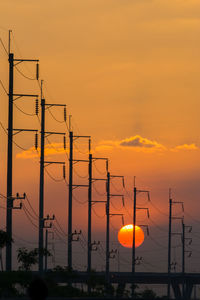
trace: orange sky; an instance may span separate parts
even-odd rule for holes
[[[0,28],[0,37],[7,46],[7,29],[13,29],[12,48],[16,57],[40,58],[41,77],[45,82],[45,95],[48,102],[67,104],[68,114],[72,114],[73,129],[76,134],[91,135],[93,150],[96,156],[110,157],[110,173],[126,176],[126,189],[131,191],[135,175],[138,188],[150,189],[152,202],[167,214],[168,210],[168,188],[172,187],[174,200],[184,201],[186,210],[197,219],[199,214],[200,146],[199,135],[200,129],[199,114],[200,106],[199,102],[200,48],[200,22],[199,18],[200,4],[198,0],[95,0],[24,1],[2,0],[0,4],[1,19]],[[14,192],[27,192],[35,208],[38,204],[39,167],[37,153],[31,150],[34,140],[34,135],[24,133],[15,137],[17,143],[30,151],[26,152],[14,148]],[[66,218],[67,212],[67,186],[63,183],[57,183],[45,176],[45,201],[46,213],[55,213],[61,221],[62,226],[67,228]],[[1,128],[0,133],[1,142],[0,155],[1,173],[0,182],[1,192],[5,194],[6,154],[6,136]],[[37,83],[26,79],[15,73],[15,92],[39,93]],[[25,116],[15,109],[15,127],[39,128],[37,118]],[[0,48],[0,78],[7,89],[8,83],[8,63],[3,48]],[[83,205],[85,215],[79,215],[80,204],[74,204],[74,229],[85,228],[87,209],[87,205]],[[49,144],[47,152],[51,151],[50,159],[66,160],[66,155],[63,150],[60,138],[51,137],[50,141],[60,152],[54,154]],[[0,120],[7,129],[7,98],[0,88],[1,105]],[[153,220],[162,226],[167,225],[167,219],[150,205],[150,209]],[[51,115],[47,114],[47,129],[62,131],[66,129],[63,125],[52,119]],[[34,112],[34,101],[25,99],[15,103],[28,113]],[[16,234],[23,230],[25,220],[22,212],[15,212]],[[94,216],[94,237],[99,232],[103,232],[105,220]],[[20,65],[20,70],[31,78],[36,70],[32,64]],[[59,180],[62,176],[62,169],[50,166],[48,170]],[[61,109],[53,109],[52,113],[61,121],[63,116]],[[87,200],[87,191],[76,191],[76,196]],[[87,166],[76,167],[81,175],[87,175]],[[121,227],[121,219],[112,219],[113,226],[117,228]],[[103,216],[106,208],[95,205],[96,211]],[[131,214],[131,200],[127,198],[127,208]],[[130,216],[124,211],[126,223],[131,221]],[[85,151],[86,145],[78,142],[78,147]],[[152,250],[152,245],[144,242],[144,247]],[[140,221],[148,222],[143,215],[139,215]],[[104,172],[104,166],[101,162],[97,167]],[[119,181],[115,186],[122,192]],[[141,206],[147,200],[141,198]],[[121,206],[120,200],[115,204]],[[97,187],[102,191],[104,186]],[[188,217],[188,222],[194,221]],[[114,240],[118,236],[113,234]]]

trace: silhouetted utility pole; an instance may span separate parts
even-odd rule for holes
[[[171,239],[172,235],[178,235],[182,236],[183,233],[177,232],[172,232],[172,220],[181,220],[183,223],[183,217],[174,217],[172,214],[172,205],[175,204],[179,204],[182,206],[182,210],[184,213],[184,205],[182,201],[172,201],[171,193],[171,189],[169,189],[169,225],[168,242],[168,282],[167,295],[169,300],[170,298],[170,294],[171,278],[170,273],[171,275],[171,265],[172,267],[171,258]],[[184,259],[184,254],[182,257],[182,262]],[[176,261],[174,264],[175,267],[176,263]],[[183,255],[183,251],[182,249],[182,253]]]
[[[40,164],[40,177],[39,198],[39,271],[43,273],[43,258],[44,238],[44,231],[43,233],[44,227],[44,168],[51,164],[60,164],[64,165],[65,163],[64,162],[50,161],[45,161],[44,159],[45,141],[45,137],[55,134],[57,135],[61,135],[65,136],[65,133],[57,132],[49,132],[45,131],[45,111],[46,107],[51,108],[49,107],[55,106],[64,107],[65,110],[66,105],[60,104],[48,104],[46,103],[44,97],[43,99],[42,85],[42,81],[41,83],[41,143]]]
[[[46,273],[47,271],[47,259],[48,245],[48,229],[46,229],[45,234],[45,248],[46,252],[45,259],[45,267],[44,268]]]
[[[45,265],[44,269],[46,273],[47,272],[47,268],[48,256],[48,229],[51,228],[52,228],[52,222],[49,222],[55,220],[55,215],[54,215],[50,218],[48,214],[47,217],[43,219],[43,228],[45,228],[46,229],[45,234],[45,248],[44,248],[46,253],[45,254]]]
[[[135,269],[136,261],[139,261],[135,258],[136,248],[136,244],[135,246],[136,238],[135,228],[136,226],[136,213],[137,209],[147,210],[147,215],[149,218],[149,212],[148,208],[138,207],[137,206],[137,193],[147,193],[149,202],[150,200],[150,195],[149,191],[143,190],[137,190],[136,186],[135,185],[135,178],[134,176],[134,181],[133,198],[133,236],[132,253],[132,272],[133,278],[132,293],[132,297],[134,297],[134,283]],[[143,226],[147,228],[147,234],[149,234],[148,226],[146,225],[140,225],[138,226]]]
[[[70,131],[69,134],[69,181],[68,200],[68,270],[72,270],[72,243],[73,239],[72,226],[72,205],[73,193],[73,189],[79,187],[88,187],[88,185],[81,185],[73,184],[73,165],[74,163],[83,162],[87,162],[88,164],[88,159],[86,160],[77,159],[73,159],[73,143],[75,139],[82,138],[86,138],[90,140],[90,136],[74,136],[72,131]],[[90,146],[90,141],[89,144]]]
[[[168,286],[167,295],[169,300],[170,298],[170,282],[171,284],[170,280],[171,266],[171,228],[172,212],[172,203],[171,194],[171,190],[169,190],[169,224],[168,241]]]
[[[9,65],[9,91],[8,95],[9,99],[8,108],[8,138],[7,161],[7,205],[6,226],[6,230],[8,235],[11,240],[12,238],[12,210],[13,206],[12,187],[12,175],[13,155],[13,101],[21,97],[27,96],[30,97],[37,97],[37,95],[15,94],[14,93],[14,67],[19,64],[26,61],[27,62],[38,62],[38,60],[20,59],[16,59],[14,58],[14,54],[10,52],[10,40],[11,30],[9,30],[9,48],[8,46],[9,54],[8,52],[9,58],[8,57]],[[7,271],[11,271],[12,267],[12,243],[7,243],[6,248],[6,269]],[[14,100],[15,95],[17,98],[15,99]]]
[[[105,180],[106,182],[106,179],[102,179],[98,178],[96,179],[92,177],[92,165],[93,161],[98,160],[106,160],[106,163],[108,159],[106,158],[99,158],[93,157],[91,153],[90,154],[91,148],[90,141],[89,143],[89,175],[88,182],[89,180],[88,187],[88,241],[87,252],[88,260],[87,267],[87,271],[90,275],[91,269],[91,254],[93,250],[96,250],[97,243],[94,241],[92,244],[92,236],[91,238],[92,232],[92,204],[99,202],[104,203],[107,201],[93,201],[92,198],[92,186],[93,182],[100,180]],[[88,284],[88,292],[90,292],[90,287]]]
[[[134,191],[133,204],[133,238],[132,253],[132,273],[134,277],[135,271],[135,234],[136,218],[136,203],[137,191],[136,187],[134,187]]]
[[[69,151],[69,187],[68,194],[69,192],[68,201],[68,269],[71,270],[72,268],[72,196],[73,172],[73,133],[71,130],[69,133],[69,146],[70,144]]]
[[[191,245],[192,241],[192,238],[185,237],[186,229],[188,229],[189,234],[192,230],[192,226],[186,226],[184,222],[184,220],[182,220],[182,272],[183,276],[182,291],[182,298],[185,299],[185,281],[184,277],[185,273],[185,253],[188,253],[188,257],[191,257],[192,253],[192,251],[189,251],[185,250],[185,241],[187,240],[189,241],[188,245]]]
[[[113,254],[110,251],[110,216],[119,215],[117,216],[122,216],[122,220],[123,218],[123,214],[110,214],[110,198],[115,196],[119,197],[117,196],[123,197],[123,195],[118,195],[112,194],[111,196],[110,189],[110,182],[111,178],[122,178],[123,185],[124,187],[124,176],[112,175],[110,175],[110,172],[107,172],[107,181],[106,185],[107,189],[107,193],[106,212],[106,275],[107,293],[108,293],[109,286],[110,282],[109,274],[110,270],[110,254]]]
[[[109,249],[110,235],[109,229],[110,223],[110,172],[107,172],[107,195],[106,212],[106,280],[107,286],[109,283],[109,263],[110,247]]]

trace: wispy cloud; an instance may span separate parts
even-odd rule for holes
[[[62,154],[66,153],[67,150],[64,149],[62,143],[50,143],[52,144],[47,144],[45,147],[45,156],[48,156]],[[38,157],[40,154],[40,148],[37,149],[37,152],[34,147],[32,147],[28,149],[17,154],[16,157],[22,159],[29,159]]]
[[[191,144],[185,144],[179,145],[174,148],[171,149],[171,151],[175,151],[175,152],[183,150],[196,150],[200,149],[196,146],[197,145],[193,143]]]
[[[131,147],[148,148],[152,148],[162,150],[166,149],[165,148],[164,146],[155,141],[152,141],[146,138],[144,138],[138,135],[127,138],[121,141],[119,145],[122,146],[127,147]]]
[[[158,142],[150,140],[146,138],[144,138],[139,135],[136,135],[122,140],[118,140],[112,141],[113,140],[101,141],[95,150],[97,151],[104,150],[111,150],[116,147],[119,148],[130,148],[134,149],[138,151],[148,151],[146,152],[159,151],[166,150],[166,147],[161,144],[158,143]]]

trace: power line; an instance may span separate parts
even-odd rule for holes
[[[96,212],[93,206],[92,209],[95,215],[99,218],[104,218],[106,214],[105,214],[102,216],[101,216],[98,214]]]
[[[8,52],[1,38],[0,37],[0,41],[2,45],[2,46],[8,56]]]
[[[27,151],[29,149],[26,149],[17,144],[14,140],[13,143],[14,145],[15,143],[15,147],[16,146],[20,149],[24,151]],[[0,120],[0,125],[6,134],[7,136],[8,134],[6,130],[1,121]]]
[[[2,81],[0,79],[0,83],[3,89],[6,94],[7,96],[8,94],[4,85]]]
[[[31,114],[32,113],[28,113],[24,111],[18,106],[14,103],[14,105],[19,111],[28,116],[35,116],[35,113]]]
[[[60,182],[63,181],[63,177],[62,179],[57,179],[50,174],[47,170],[46,168],[44,169],[47,174],[52,180],[56,182]]]
[[[37,228],[39,227],[34,224],[26,211],[22,205],[22,207],[24,212],[27,218],[32,225],[37,229],[39,229]]]
[[[25,203],[23,203],[24,208],[31,218],[35,220],[38,220],[38,217],[36,217],[31,213],[30,212],[25,205]]]
[[[28,203],[33,212],[38,219],[39,217],[39,216],[34,209],[29,200],[27,196],[28,195],[25,196]]]
[[[65,121],[64,120],[62,121],[58,120],[53,114],[51,111],[51,108],[49,108],[48,111],[54,120],[59,123],[64,123]]]
[[[16,70],[17,70],[20,75],[29,80],[36,80],[38,79],[29,77],[23,73],[23,72],[19,70],[19,69],[16,65],[14,66]]]

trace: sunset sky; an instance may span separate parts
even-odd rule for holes
[[[44,80],[44,94],[47,102],[66,104],[68,114],[72,115],[72,125],[75,134],[92,135],[92,151],[96,157],[109,157],[110,174],[125,175],[126,191],[122,186],[120,180],[113,180],[112,193],[125,193],[126,207],[121,209],[121,199],[112,199],[113,205],[111,211],[124,213],[125,223],[131,224],[133,179],[136,175],[136,188],[150,190],[152,201],[148,204],[144,195],[138,195],[138,207],[149,207],[151,220],[147,219],[144,212],[138,211],[138,223],[150,225],[150,236],[136,252],[147,261],[138,270],[166,270],[167,255],[168,205],[168,192],[171,187],[173,201],[184,201],[186,225],[194,225],[193,246],[193,257],[187,265],[188,271],[196,271],[195,261],[200,258],[198,247],[200,243],[199,225],[200,167],[200,123],[199,119],[200,103],[199,79],[200,75],[200,0],[60,0],[54,1],[0,0],[0,37],[7,48],[8,40],[8,29],[12,29],[11,49],[17,58],[40,59],[40,78]],[[39,162],[38,153],[33,149],[35,136],[31,133],[22,133],[14,137],[15,142],[27,150],[21,150],[14,146],[13,192],[26,192],[34,208],[38,210],[39,176]],[[45,213],[55,214],[63,228],[67,232],[67,208],[68,190],[64,181],[55,182],[46,173],[45,178]],[[75,197],[85,204],[80,204],[74,200],[73,229],[82,229],[86,238],[87,234],[87,190],[81,189],[74,192]],[[31,225],[22,211],[14,211],[14,234],[28,240],[37,241],[37,229]],[[105,218],[97,218],[105,215],[105,204],[95,204],[93,216],[93,239],[100,240],[105,246]],[[50,136],[47,142],[46,154],[49,160],[67,161],[67,151],[63,150],[62,137]],[[5,132],[0,128],[1,145],[0,150],[0,193],[6,194],[6,157],[7,142]],[[122,227],[121,218],[113,217],[111,221],[111,230],[113,247],[118,247],[122,254],[121,270],[127,269],[129,264],[125,260],[127,254],[131,256],[130,250],[124,249],[117,242],[117,232]],[[39,124],[36,116],[26,116],[14,106],[14,128],[24,128],[39,129]],[[15,92],[40,94],[37,82],[25,79],[15,70]],[[58,121],[63,121],[63,109],[53,108],[46,114],[47,118],[46,127],[48,131],[54,130],[62,132],[67,130],[65,125],[53,119],[51,113]],[[8,86],[8,63],[5,51],[0,44],[0,78],[7,90]],[[0,87],[1,108],[0,113],[0,120],[7,129],[7,112],[8,100],[4,90]],[[23,98],[14,103],[26,113],[35,113],[35,100]],[[78,175],[87,176],[87,165],[75,165],[75,183],[87,183],[87,178],[81,179]],[[21,72],[32,79],[35,75],[35,65],[25,63],[18,66]],[[87,143],[84,139],[76,141],[75,157],[88,157],[80,153],[87,151]],[[46,169],[56,180],[62,179],[62,170],[60,166],[51,166]],[[94,176],[105,176],[105,162],[95,162]],[[101,196],[97,193],[105,193],[105,185],[95,184],[94,198],[104,200],[106,196]],[[56,254],[60,256],[56,264],[65,264],[64,255],[67,245],[62,245]],[[95,252],[93,262],[96,267],[101,269],[104,264]],[[172,253],[173,259],[179,258],[181,249],[177,247]],[[174,214],[182,216],[181,206],[174,205]],[[77,244],[73,246],[76,254],[84,249]],[[117,269],[117,262],[112,261],[111,269]],[[180,231],[180,225],[175,222],[174,229]],[[79,263],[83,269],[86,263],[86,254],[85,261]],[[24,243],[15,238],[18,246]],[[5,207],[5,201],[1,198],[1,205]],[[174,241],[174,245],[179,245],[181,241]],[[5,218],[0,223],[5,227]],[[0,213],[5,217],[5,209]],[[161,265],[157,259],[159,252]],[[81,206],[83,213],[79,215]]]

